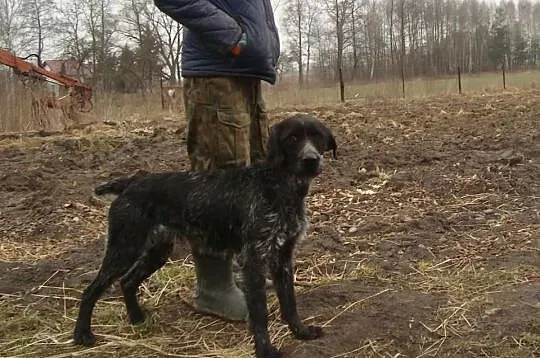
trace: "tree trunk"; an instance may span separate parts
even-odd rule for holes
[[[297,34],[298,38],[297,47],[297,53],[298,75],[298,84],[301,89],[304,83],[303,72],[303,54],[302,31],[302,12],[301,5],[299,0],[297,0],[296,6],[297,14]]]
[[[390,34],[390,43],[391,63],[391,67],[393,70],[394,66],[394,58],[395,60],[394,50],[393,27],[393,22],[394,4],[394,0],[391,0],[390,19],[390,24],[389,28]]]
[[[351,77],[353,80],[357,78],[356,77],[358,66],[358,57],[357,44],[356,23],[356,15],[355,13],[356,9],[354,5],[354,0],[351,4],[351,23],[352,39],[353,61],[353,67]]]
[[[401,67],[402,89],[402,93],[404,99],[405,97],[405,11],[404,13],[405,5],[405,0],[401,0],[401,15],[400,13],[401,21]]]
[[[343,58],[344,36],[343,25],[344,19],[342,18],[344,14],[340,11],[339,4],[338,0],[335,0],[335,12],[336,20],[337,42],[337,70],[339,79],[340,89],[340,99],[342,103],[345,101],[344,94],[343,64]]]
[[[341,66],[339,70],[340,88],[340,100],[343,104],[345,101],[345,89],[343,75],[342,69]]]

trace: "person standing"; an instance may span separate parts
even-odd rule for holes
[[[270,0],[153,0],[158,9],[176,21],[183,25],[183,37],[181,62],[184,104],[187,123],[187,149],[192,170],[201,171],[239,166],[247,166],[264,158],[269,134],[269,124],[261,89],[261,81],[276,84],[276,67],[280,52],[279,37]],[[203,247],[192,249],[194,259],[197,283],[194,303],[197,310],[231,320],[244,320],[247,316],[247,308],[243,293],[236,285],[233,274],[233,258],[230,254],[212,252]]]

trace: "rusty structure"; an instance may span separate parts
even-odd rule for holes
[[[92,89],[78,80],[43,68],[41,60],[38,56],[33,54],[23,58],[19,57],[8,51],[0,49],[0,64],[8,66],[18,75],[35,81],[55,83],[67,89],[67,95],[60,97],[55,95],[51,96],[37,96],[31,93],[33,115],[39,120],[42,125],[45,125],[46,109],[60,109],[66,118],[71,119],[75,116],[75,112],[87,112],[91,111],[93,107],[92,96]],[[38,66],[27,61],[28,58],[33,56],[37,57]]]

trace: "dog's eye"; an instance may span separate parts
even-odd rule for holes
[[[287,138],[288,142],[292,143],[296,143],[298,139],[295,135],[291,135]]]

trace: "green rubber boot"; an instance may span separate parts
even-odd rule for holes
[[[233,276],[232,256],[221,258],[193,253],[197,280],[196,289],[194,300],[195,309],[200,312],[215,315],[224,319],[234,321],[243,321],[247,320],[248,312],[244,294],[236,285]]]

